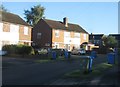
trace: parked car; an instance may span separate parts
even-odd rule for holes
[[[71,51],[71,54],[80,55],[86,54],[86,53],[85,49],[81,48],[79,49],[75,49]]]
[[[6,55],[7,53],[7,51],[4,51],[0,50],[0,56]]]
[[[59,56],[63,56],[65,51],[66,51],[68,50],[64,49],[60,48],[62,49],[52,49],[52,51],[55,51]]]
[[[39,48],[41,49],[34,49],[36,55],[37,54],[47,54],[48,52],[48,50],[44,48]]]

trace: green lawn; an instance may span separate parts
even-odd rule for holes
[[[110,69],[114,67],[115,66],[110,64],[104,63],[102,63],[98,65],[92,67],[92,72],[88,73],[84,73],[85,70],[75,70],[71,72],[65,74],[64,77],[69,78],[82,78],[87,79],[85,78],[89,79],[87,78],[93,78],[101,75],[105,73],[103,72],[105,72]]]

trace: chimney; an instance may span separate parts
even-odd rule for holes
[[[68,28],[68,18],[66,16],[64,19],[63,17],[63,22],[66,28],[67,26]]]

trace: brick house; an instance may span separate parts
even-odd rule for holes
[[[103,38],[104,34],[92,34],[92,32],[89,36],[89,42],[93,44],[95,44],[95,46],[101,46],[102,44],[102,36]]]
[[[80,45],[84,42],[88,42],[88,38],[89,40],[88,36],[89,36],[88,32],[87,32],[80,26],[76,24],[74,24],[68,23],[68,18],[64,17],[66,18],[63,18],[63,22],[59,21],[50,20],[46,19],[40,19],[40,20],[35,26],[33,29],[32,34],[33,34],[32,37],[32,42],[33,40],[32,46],[36,47],[45,48],[64,48],[70,50],[74,47],[79,48],[80,48]]]
[[[3,45],[10,44],[22,44],[31,45],[31,31],[32,27],[27,24],[22,18],[15,14],[7,12],[0,11],[0,19],[3,19],[1,20],[0,21],[0,50],[1,50]]]

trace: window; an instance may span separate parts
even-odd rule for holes
[[[70,32],[64,32],[64,37],[65,37],[69,38],[70,36]]]
[[[74,33],[74,37],[76,38],[80,38],[80,33]]]
[[[27,42],[23,42],[25,43],[23,44],[28,46],[30,44]]]
[[[50,46],[50,43],[45,43],[45,46]]]
[[[55,37],[59,37],[59,30],[55,30]]]
[[[4,31],[3,30],[3,23],[0,23],[0,32]]]
[[[41,39],[41,37],[42,33],[37,33],[37,38],[40,39]]]
[[[28,35],[28,27],[24,27],[24,35]]]
[[[70,50],[70,45],[69,44],[65,44],[65,49]]]
[[[10,32],[17,33],[19,33],[19,26],[17,25],[11,24],[10,27]]]

